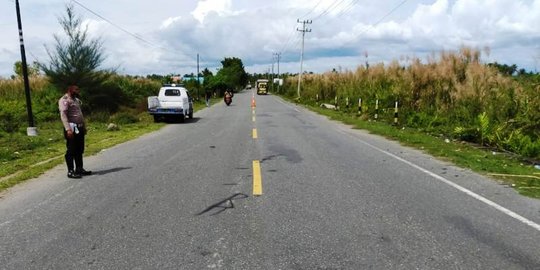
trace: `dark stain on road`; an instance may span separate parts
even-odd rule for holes
[[[264,158],[260,161],[262,162],[266,160],[270,160],[277,157],[284,156],[288,162],[296,164],[302,162],[303,159],[297,151],[284,145],[272,144],[274,145],[270,145],[269,150],[277,154],[275,154]]]
[[[225,211],[225,210],[234,208],[234,204],[233,201],[236,200],[248,198],[248,195],[241,193],[236,193],[232,195],[214,204],[213,204],[195,215],[199,216],[212,211],[213,210],[218,210],[214,212],[215,213],[210,214],[211,216],[219,214]]]

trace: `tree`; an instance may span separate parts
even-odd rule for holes
[[[31,66],[28,66],[27,68],[29,77],[30,76],[35,76],[39,74],[39,66],[38,62],[34,61]],[[16,61],[14,64],[14,72],[17,77],[21,77],[23,76],[22,67],[22,62],[20,61]]]
[[[496,68],[500,73],[504,75],[511,76],[515,74],[517,70],[517,65],[515,64],[508,66],[510,65],[504,64],[500,64],[496,62],[492,63],[489,63],[488,66]]]
[[[111,71],[99,71],[98,69],[105,59],[103,51],[102,43],[100,39],[91,39],[88,35],[88,29],[82,27],[82,19],[74,11],[73,5],[68,4],[66,7],[66,16],[59,18],[59,22],[63,29],[67,37],[67,42],[64,42],[60,36],[54,35],[56,44],[53,52],[47,47],[47,52],[50,58],[50,62],[48,65],[39,63],[41,68],[49,78],[51,82],[63,91],[67,85],[77,84],[81,89],[89,92],[93,89],[102,85],[110,75]]]
[[[82,21],[81,17],[75,14],[73,5],[69,4],[66,7],[66,16],[59,18],[59,22],[65,33],[68,41],[64,42],[60,36],[54,35],[56,45],[52,51],[47,48],[47,52],[50,58],[50,63],[46,64],[40,63],[40,67],[49,78],[52,84],[62,91],[69,85],[78,85],[86,102],[83,109],[100,111],[107,110],[111,112],[117,110],[123,99],[121,90],[115,85],[107,81],[114,72],[111,70],[98,70],[105,59],[103,52],[102,42],[99,38],[93,39],[88,36],[88,28],[82,26]]]
[[[241,59],[234,57],[232,58],[226,58],[221,62],[223,66],[218,72],[215,77],[218,77],[220,84],[224,84],[228,88],[234,88],[238,89],[242,88],[247,84],[248,80],[248,74],[245,72],[243,64]]]

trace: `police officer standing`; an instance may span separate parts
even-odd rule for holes
[[[67,150],[65,155],[65,159],[68,170],[67,178],[80,178],[84,175],[91,175],[92,171],[86,171],[83,167],[83,157],[85,142],[86,127],[81,108],[81,102],[79,98],[80,90],[76,85],[70,85],[67,89],[66,94],[59,99],[59,106],[60,116],[64,130],[64,136],[66,140],[66,144]]]

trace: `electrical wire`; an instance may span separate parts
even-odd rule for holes
[[[155,44],[151,42],[136,34],[134,34],[130,32],[122,27],[116,24],[87,7],[80,3],[79,1],[75,0],[70,0],[73,2],[84,9],[101,19],[118,29],[127,34],[144,43],[153,47],[162,49],[167,51],[174,52],[178,52]]]
[[[316,20],[316,23],[321,24],[333,18],[336,18],[342,15],[346,9],[350,9],[356,3],[360,1],[358,0],[348,0],[345,2],[341,2],[325,14],[323,15],[329,15],[331,11],[332,13],[334,10],[336,15],[329,17],[331,16],[325,16],[320,19]]]
[[[325,10],[313,19],[314,20],[316,20],[323,16],[324,16],[329,13],[340,5],[345,0],[335,0],[332,4],[328,6],[326,10]]]
[[[320,0],[311,10],[302,16],[300,16],[300,18],[304,18],[312,13],[323,1],[324,0]]]
[[[407,2],[409,0],[404,0],[401,2],[386,14],[378,20],[372,25],[368,28],[361,32],[360,31],[360,35],[370,30],[371,27],[375,27],[388,17]],[[325,11],[321,12],[315,19],[319,18],[327,14],[337,7],[342,4],[344,0],[342,0],[338,3],[339,0],[337,0],[327,7]],[[353,0],[341,10],[338,14],[339,15],[343,14],[350,11],[360,0]],[[291,41],[292,33],[283,48],[282,47],[282,52],[285,52],[291,44]],[[293,43],[294,44],[293,48],[297,49],[301,47],[300,46],[301,38],[297,35],[297,40]],[[296,33],[296,28],[295,31]]]
[[[385,19],[389,16],[394,12],[408,1],[409,0],[405,0],[403,1],[395,7],[389,12],[376,22],[373,26],[373,27],[376,26]]]
[[[351,1],[349,5],[345,7],[342,11],[337,14],[336,17],[338,17],[350,11],[360,0],[355,0]]]

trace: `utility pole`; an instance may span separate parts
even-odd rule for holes
[[[271,67],[272,71],[271,81],[272,83],[272,93],[274,90],[274,59],[272,56],[272,69]]]
[[[199,73],[200,75],[199,68],[199,54],[197,54],[197,98],[200,99],[200,81],[199,76],[200,78]]]
[[[310,24],[313,22],[310,20],[306,20],[300,21],[298,18],[297,23],[302,23],[302,28],[301,30],[297,28],[297,32],[298,31],[302,32],[302,44],[301,57],[300,62],[301,60],[300,66],[300,70],[298,84],[297,93],[299,99],[300,97],[300,92],[301,84],[303,69],[304,46],[305,34],[307,32],[311,32],[311,29],[307,29],[306,26],[306,24]]]
[[[15,0],[18,25],[20,44],[22,67],[23,76],[25,92],[27,108],[28,120],[29,126],[27,129],[27,136],[37,136],[37,130],[34,124],[31,101],[30,93],[30,89],[28,75],[27,63],[26,59],[24,43],[23,36],[22,25],[20,13],[19,0]]]
[[[277,58],[277,76],[279,80],[280,78],[280,64],[281,52],[277,53],[272,54]],[[278,81],[278,94],[280,89],[280,84]]]

